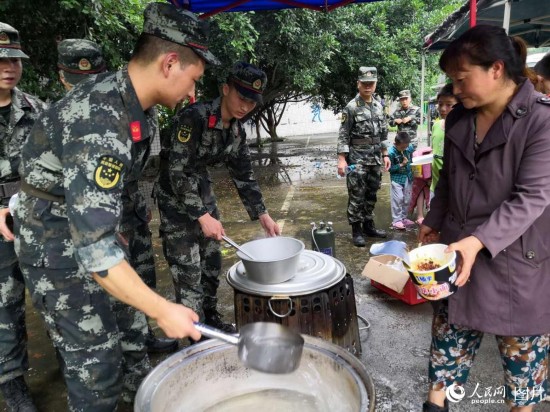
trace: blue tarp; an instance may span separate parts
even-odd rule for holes
[[[366,3],[378,0],[224,0],[168,0],[177,5],[182,6],[196,13],[200,13],[215,14],[221,12],[231,12],[259,10],[276,10],[288,8],[305,8],[320,11],[330,11],[338,7],[353,3]]]

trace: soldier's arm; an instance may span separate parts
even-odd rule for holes
[[[350,109],[347,105],[343,111],[341,116],[341,123],[339,131],[337,146],[337,154],[338,158],[337,165],[337,171],[338,175],[343,176],[345,175],[345,169],[347,166],[347,157],[349,152],[349,148],[351,137],[351,131],[353,124],[353,117]]]
[[[156,293],[147,286],[144,283],[127,261],[124,260],[109,269],[107,276],[101,276],[95,272],[93,275],[94,279],[110,294],[119,300],[143,312],[148,316],[156,320],[157,324],[161,327],[167,336],[171,338],[183,338],[189,336],[196,340],[200,339],[201,334],[195,328],[193,323],[199,320],[198,315],[190,309],[182,305],[170,302]]]
[[[207,209],[204,205],[200,195],[200,181],[201,177],[197,169],[196,154],[197,148],[200,143],[202,132],[202,122],[196,111],[192,110],[183,110],[179,114],[171,135],[172,143],[169,155],[169,173],[171,186],[178,199],[183,203],[190,218],[196,220],[207,213]]]
[[[257,220],[260,215],[266,213],[267,211],[260,188],[254,176],[249,148],[246,142],[246,133],[242,130],[240,131],[241,141],[237,154],[231,157],[227,160],[226,165],[232,178],[241,200],[251,220]]]
[[[389,117],[389,125],[392,127],[394,127],[398,124],[395,121],[397,117],[396,116],[397,112],[398,114],[398,110],[395,110]]]
[[[353,124],[353,115],[350,109],[347,105],[342,111],[341,120],[341,124],[339,130],[337,145],[337,151],[338,155],[342,154],[346,157],[349,152],[349,148],[351,136],[351,131]]]
[[[416,108],[413,113],[409,114],[409,116],[411,119],[409,123],[412,126],[419,125],[420,123],[420,108]]]
[[[387,155],[388,153],[388,149],[390,146],[390,144],[388,140],[388,127],[387,118],[384,113],[382,108],[381,107],[380,126],[379,124],[380,129],[380,133],[381,149],[382,155]]]

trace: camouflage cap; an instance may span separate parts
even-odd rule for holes
[[[267,83],[267,77],[264,71],[251,64],[244,62],[237,62],[233,67],[228,78],[234,85],[237,90],[245,97],[253,100],[259,103],[263,102],[262,95]]]
[[[91,41],[83,39],[67,39],[62,41],[58,45],[58,62],[57,67],[63,71],[64,76],[68,82],[74,85],[87,78],[87,76],[107,71],[106,64],[99,46],[95,43]]]
[[[0,22],[0,58],[18,58],[27,59],[30,57],[21,51],[21,46],[19,32],[11,26],[5,23]]]
[[[404,98],[408,98],[411,97],[411,93],[410,90],[403,90],[399,92],[398,97],[400,99]]]
[[[358,81],[365,82],[373,81],[377,81],[377,69],[374,67],[365,67],[363,66],[359,68],[358,73]]]
[[[219,61],[208,49],[208,35],[209,37],[208,23],[200,20],[192,13],[168,3],[149,3],[145,9],[144,14],[144,22],[143,33],[149,34],[190,48],[203,59],[208,63],[212,65],[220,65]]]

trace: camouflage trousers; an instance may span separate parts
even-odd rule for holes
[[[128,243],[126,252],[128,261],[146,285],[153,289],[156,289],[156,276],[155,263],[152,242],[152,235],[147,222],[140,222],[135,226],[124,230],[122,234]]]
[[[361,165],[357,165],[355,169],[350,172],[347,176],[348,202],[347,216],[350,224],[373,219],[373,213],[377,199],[377,192],[381,186],[381,167],[378,165],[367,166]]]
[[[149,370],[150,366],[143,339],[147,326],[144,314],[113,299],[94,280],[90,274],[76,268],[62,269],[54,269],[33,267],[22,263],[21,269],[30,292],[34,306],[41,313],[49,335],[62,360],[62,368],[68,392],[69,411],[114,411],[123,391],[134,391]]]
[[[14,249],[14,243],[5,241],[0,235],[0,384],[24,374],[28,368],[27,337],[25,319],[25,286]]]
[[[221,255],[219,241],[205,237],[198,222],[187,220],[185,229],[161,233],[163,244],[163,250],[166,260],[169,265],[175,288],[176,301],[195,310],[203,322],[205,318],[205,313],[211,313],[216,310],[217,302],[217,291],[219,284],[219,277],[221,270]]]

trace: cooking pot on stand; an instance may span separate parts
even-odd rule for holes
[[[286,282],[278,284],[264,284],[256,282],[247,277],[243,262],[238,262],[227,271],[227,281],[234,289],[234,305],[237,328],[252,322],[274,322],[286,326],[295,331],[324,339],[347,349],[351,353],[358,356],[361,352],[361,347],[354,290],[352,277],[346,274],[346,269],[342,263],[329,255],[304,249],[300,255],[295,276]]]

